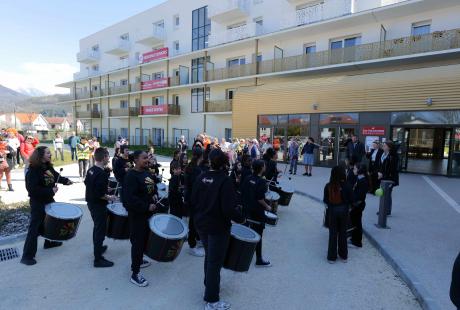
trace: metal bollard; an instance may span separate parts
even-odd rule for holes
[[[387,226],[387,217],[391,212],[391,207],[390,203],[391,199],[391,194],[390,189],[392,185],[393,187],[394,182],[392,181],[386,180],[382,180],[381,182],[381,186],[383,190],[384,195],[380,197],[379,210],[378,219],[378,223],[375,225],[379,228],[388,229],[390,228]]]

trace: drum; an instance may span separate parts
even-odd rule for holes
[[[268,225],[272,226],[276,226],[278,220],[278,216],[275,214],[271,212],[265,211],[265,216],[266,218],[265,223]]]
[[[112,203],[107,205],[108,212],[107,217],[107,221],[106,236],[113,239],[120,240],[124,240],[129,239],[130,235],[129,229],[128,212],[124,207],[122,203],[118,202],[116,203]]]
[[[118,183],[115,177],[109,177],[109,180],[108,187],[111,188],[115,189],[116,188]]]
[[[55,202],[45,205],[45,211],[46,215],[43,224],[43,232],[42,236],[47,239],[53,241],[65,241],[71,239],[76,235],[83,213],[80,207],[75,205],[66,203]]]
[[[164,183],[158,183],[157,186],[158,191],[167,191],[167,185]]]
[[[284,206],[288,206],[293,195],[294,191],[294,189],[292,185],[288,184],[284,184],[279,187],[279,191],[278,192],[280,196],[280,198],[278,202],[279,205]]]
[[[175,216],[167,214],[158,214],[151,217],[149,221],[150,232],[145,253],[146,255],[155,260],[161,262],[169,262],[174,260],[180,253],[183,244],[187,236],[188,230],[186,223],[179,218]]]
[[[279,199],[280,199],[280,195],[277,193],[273,191],[268,191],[265,196],[265,199],[271,207],[272,209],[271,213],[277,214]]]
[[[223,267],[237,272],[244,272],[248,271],[252,260],[254,255],[255,249],[257,244],[260,240],[260,235],[253,230],[245,226],[238,224],[233,224],[231,228],[231,235]]]

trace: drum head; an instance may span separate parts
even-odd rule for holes
[[[275,216],[275,214],[268,211],[265,211],[265,216],[268,218],[272,219],[276,219],[278,218],[276,214]]]
[[[188,228],[184,221],[177,217],[169,214],[158,214],[151,217],[149,221],[149,225],[152,232],[163,238],[177,240],[185,238],[188,232]]]
[[[114,203],[112,203],[107,205],[108,210],[113,213],[117,215],[126,217],[128,216],[128,212],[127,211],[124,207],[122,203],[118,202]]]
[[[166,190],[163,191],[163,190],[159,191],[158,192],[158,196],[160,199],[166,197],[167,199],[168,195],[168,191]]]
[[[269,200],[276,201],[280,199],[280,195],[277,193],[272,191],[268,191],[265,196],[266,199]]]
[[[258,234],[253,230],[247,227],[240,224],[232,224],[231,231],[231,235],[235,238],[239,240],[248,242],[255,243],[259,242],[260,238],[260,235]]]
[[[289,183],[283,183],[281,186],[281,191],[285,192],[286,193],[294,193],[295,190],[294,189],[293,185]]]
[[[83,213],[80,207],[79,207],[75,205],[66,203],[54,202],[55,203],[46,204],[45,209],[46,214],[58,219],[76,219],[82,217]]]
[[[117,183],[117,181],[115,177],[109,177],[109,179],[107,179],[111,182],[113,182]]]
[[[167,188],[166,184],[162,183],[158,183],[157,185],[158,191],[166,191],[167,189]]]

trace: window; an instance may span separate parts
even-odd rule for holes
[[[164,129],[162,128],[152,128],[152,141],[154,146],[163,146],[164,142]]]
[[[229,68],[234,66],[243,65],[245,64],[245,58],[246,57],[242,56],[241,57],[230,59],[227,60],[227,67],[229,67]]]
[[[93,45],[91,49],[93,50],[91,51],[98,52],[99,50],[99,45],[95,45],[94,46]]]
[[[304,46],[304,50],[305,54],[311,54],[316,52],[316,45],[312,44],[308,44]]]
[[[331,40],[330,47],[331,50],[355,46],[361,44],[361,37],[359,36],[355,36],[357,37],[351,37],[343,39],[337,40]]]
[[[179,95],[174,95],[172,96],[173,100],[173,105],[174,103],[177,107],[180,103],[179,100]]]
[[[153,25],[157,28],[161,28],[164,29],[164,21],[162,20],[162,21],[157,22]]]
[[[158,80],[163,78],[164,77],[164,73],[162,72],[156,72],[152,74],[152,80]]]
[[[96,71],[95,72],[99,71],[99,65],[95,64],[97,65],[92,65],[91,67],[92,71]]]
[[[123,86],[127,86],[128,84],[128,80],[127,79],[124,79],[120,80],[120,85]]]
[[[158,97],[153,97],[152,100],[152,105],[163,105],[164,103],[164,97],[162,96],[156,96]]]
[[[204,88],[193,88],[191,91],[192,98],[191,99],[191,112],[194,113],[198,113],[203,112],[204,108],[204,104],[205,100],[209,100],[209,88],[206,88],[206,95],[204,92]]]
[[[120,128],[120,135],[124,138],[129,138],[128,135],[128,128]]]
[[[135,106],[136,108],[140,108],[141,105],[140,98],[136,98],[135,101]]]
[[[203,49],[208,47],[208,37],[210,33],[211,29],[211,22],[208,17],[207,6],[197,9],[192,12],[192,51]]]
[[[232,129],[230,128],[225,128],[225,137],[226,141],[231,142],[232,136]]]
[[[192,83],[197,83],[204,82],[204,66],[205,62],[209,62],[210,60],[209,55],[205,61],[205,57],[198,58],[194,59],[192,59]]]
[[[122,34],[120,37],[120,39],[125,41],[129,41],[129,33],[124,33],[126,34]]]
[[[98,85],[93,85],[92,88],[93,91],[98,91],[99,88]]]
[[[231,100],[235,99],[234,98],[235,89],[227,89],[226,92],[226,99]]]
[[[174,41],[173,44],[173,46],[175,54],[176,54],[178,53],[180,48],[179,41]]]
[[[120,100],[120,109],[128,109],[128,101],[126,100]]]
[[[175,15],[173,18],[173,22],[174,28],[178,28],[180,25],[180,19],[179,15]]]
[[[413,36],[429,34],[431,30],[431,23],[426,21],[425,22],[421,22],[415,23],[412,24],[412,33],[411,33]]]

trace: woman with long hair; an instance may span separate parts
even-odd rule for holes
[[[351,244],[356,247],[362,247],[362,214],[365,208],[366,204],[366,197],[369,190],[370,182],[370,178],[368,172],[367,166],[363,164],[359,164],[354,166],[353,172],[356,177],[356,182],[353,187],[353,203],[352,208],[350,212],[350,217],[352,225],[355,228],[352,233],[351,240]]]
[[[353,201],[353,193],[351,188],[346,182],[346,176],[344,168],[341,166],[336,166],[332,168],[329,183],[325,184],[324,191],[323,202],[328,206],[328,216],[327,220],[329,224],[329,238],[327,259],[329,263],[334,263],[337,259],[337,253],[344,263],[346,262],[348,257],[347,238],[346,234],[348,222],[349,207]]]
[[[52,155],[49,148],[45,146],[38,146],[29,158],[29,168],[26,174],[26,187],[30,199],[31,217],[28,232],[24,246],[21,262],[26,265],[32,265],[36,264],[35,256],[37,251],[37,239],[39,235],[41,226],[45,217],[45,206],[50,203],[54,202],[54,197],[58,189],[56,184],[59,178],[59,184],[70,185],[73,183],[69,179],[59,175],[54,169],[51,160]],[[62,245],[62,242],[56,242],[45,240],[44,247],[46,249]]]

